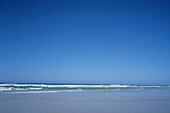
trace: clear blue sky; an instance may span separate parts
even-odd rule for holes
[[[87,0],[0,0],[0,82],[42,82],[77,83],[101,83],[146,84],[170,84],[170,0]]]

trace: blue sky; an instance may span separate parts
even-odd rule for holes
[[[46,82],[69,83],[111,83],[134,84],[166,84],[170,85],[170,12],[170,2],[166,0],[101,0],[40,0],[0,0],[0,82]]]

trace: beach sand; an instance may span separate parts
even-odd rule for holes
[[[170,90],[168,89],[152,89],[154,90],[125,91],[116,91],[106,92],[102,91],[94,92],[75,92],[51,93],[19,94],[0,94],[0,113],[170,113]]]

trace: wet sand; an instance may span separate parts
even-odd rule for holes
[[[146,101],[170,101],[170,100],[62,100],[48,99],[25,99],[11,98],[13,99],[9,98],[4,98],[6,99],[0,99],[0,101],[49,101],[64,102],[131,102]]]
[[[170,90],[168,89],[161,89],[159,90],[152,90],[130,91],[125,91],[103,92],[81,92],[59,93],[54,93],[34,94],[0,94],[0,113],[145,113],[170,113]]]

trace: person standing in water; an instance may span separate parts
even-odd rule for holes
[[[105,86],[106,90],[108,89],[107,85]]]
[[[105,86],[106,90],[106,96],[108,93],[108,89],[107,85]]]

